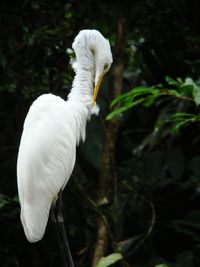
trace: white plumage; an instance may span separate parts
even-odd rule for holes
[[[37,98],[31,106],[26,118],[20,144],[17,165],[18,190],[21,208],[21,220],[27,239],[31,242],[36,242],[42,238],[45,230],[49,215],[49,211],[52,204],[57,198],[59,191],[63,190],[70,177],[75,164],[76,152],[76,147],[81,139],[85,141],[85,131],[87,119],[88,119],[100,85],[103,76],[108,70],[112,62],[112,56],[109,43],[97,30],[83,30],[77,36],[73,44],[73,48],[76,54],[77,62],[77,70],[70,94],[67,101],[51,94],[46,94]],[[95,88],[92,87],[95,83]]]

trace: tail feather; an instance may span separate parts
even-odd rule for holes
[[[27,205],[26,207],[25,205],[21,211],[21,219],[25,234],[29,242],[36,242],[42,239],[43,236],[45,231],[48,220],[49,215],[50,205],[48,207],[44,206],[32,205]]]

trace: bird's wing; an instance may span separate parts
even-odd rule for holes
[[[58,192],[64,187],[70,176],[74,166],[76,151],[76,138],[73,133],[74,121],[66,104],[62,99],[52,95],[45,95],[36,100],[31,107],[25,121],[24,127],[19,150],[17,166],[18,186],[19,195],[21,207],[21,220],[27,237],[30,242],[34,242],[40,240],[44,233],[48,219],[50,206],[57,196]]]

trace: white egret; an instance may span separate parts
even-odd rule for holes
[[[25,120],[19,150],[17,164],[17,177],[19,198],[21,207],[21,212],[20,216],[24,231],[28,241],[33,242],[39,241],[43,237],[47,223],[51,206],[55,203],[60,192],[62,192],[70,177],[74,167],[76,155],[76,147],[81,139],[85,141],[85,131],[87,120],[90,116],[91,110],[95,102],[102,79],[105,74],[109,69],[112,63],[112,55],[109,43],[98,30],[82,30],[76,37],[72,46],[76,54],[77,64],[76,74],[73,83],[67,102],[59,97],[52,94],[46,94],[42,95],[35,100],[31,106]]]

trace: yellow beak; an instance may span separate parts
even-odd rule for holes
[[[105,74],[104,70],[101,75],[100,75],[97,83],[94,89],[93,97],[92,104],[92,108],[94,106],[98,93],[100,87],[103,77]]]

